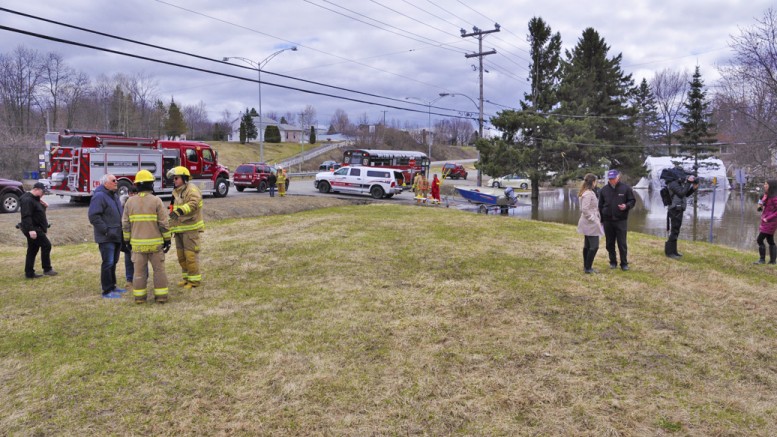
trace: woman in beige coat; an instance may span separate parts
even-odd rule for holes
[[[600,236],[604,235],[602,228],[597,196],[594,190],[596,186],[597,179],[594,174],[589,173],[585,175],[583,183],[578,194],[580,206],[581,214],[578,224],[577,232],[585,236],[584,241],[583,258],[584,272],[588,274],[597,272],[592,268],[593,262],[599,247],[599,240]]]

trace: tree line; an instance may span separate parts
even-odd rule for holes
[[[591,172],[601,175],[606,168],[617,168],[635,178],[644,174],[643,162],[647,155],[713,154],[723,149],[730,153],[734,165],[758,173],[774,175],[775,137],[777,130],[777,74],[777,56],[774,39],[777,28],[774,11],[770,8],[756,25],[742,29],[741,34],[733,37],[730,45],[735,55],[731,64],[720,67],[721,80],[709,95],[698,66],[692,74],[667,69],[657,72],[651,80],[643,79],[638,86],[621,67],[622,55],[610,56],[608,45],[594,28],[586,28],[573,48],[562,53],[561,35],[550,27],[542,18],[534,17],[527,23],[531,60],[528,79],[532,89],[518,101],[517,108],[498,112],[490,121],[502,133],[501,137],[477,142],[482,157],[478,167],[488,174],[525,173],[532,181],[533,197],[537,199],[540,182],[552,178],[560,184]]]

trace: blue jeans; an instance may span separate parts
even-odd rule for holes
[[[132,282],[134,274],[134,264],[131,259],[131,252],[124,252],[124,258],[125,272],[126,282]]]
[[[101,269],[101,284],[102,292],[106,293],[116,288],[116,277],[115,273],[118,260],[119,260],[121,243],[107,242],[109,243],[99,243],[99,248],[102,260]]]

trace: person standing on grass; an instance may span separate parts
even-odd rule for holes
[[[439,178],[438,180],[437,174],[433,174],[433,179],[431,183],[431,195],[434,200],[436,203],[440,203],[441,199],[440,194],[440,190],[441,182]]]
[[[131,258],[131,250],[127,241],[122,241],[121,250],[124,254],[125,276],[126,282],[125,289],[131,289],[134,275],[134,264]],[[120,198],[120,203],[123,209],[126,204],[127,200],[137,194],[137,188],[133,183],[128,189],[127,194],[121,195]]]
[[[769,246],[769,264],[777,264],[777,247],[774,240],[774,234],[777,229],[777,180],[769,180],[763,184],[764,192],[764,196],[759,202],[759,209],[762,213],[759,226],[759,233],[757,240],[759,255],[759,259],[753,264],[765,264],[766,247],[764,241],[765,239]]]
[[[199,255],[202,243],[202,236],[204,232],[203,203],[201,191],[194,183],[190,183],[191,174],[187,168],[182,166],[176,166],[167,173],[168,178],[172,178],[174,182],[172,209],[169,215],[169,225],[175,240],[177,257],[182,270],[182,278],[177,285],[188,289],[199,287],[202,282],[202,275]]]
[[[623,271],[629,270],[629,265],[627,257],[627,223],[629,211],[635,206],[636,200],[632,188],[628,185],[620,181],[620,174],[618,170],[609,170],[607,175],[608,181],[599,192],[598,205],[606,241],[606,247],[609,257],[610,268],[615,269],[619,265],[615,249],[617,241],[618,252],[620,256],[620,266]]]
[[[47,236],[49,226],[46,215],[47,203],[41,199],[46,188],[42,182],[36,182],[31,190],[20,197],[21,222],[18,226],[27,239],[27,250],[25,264],[25,278],[30,279],[40,278],[44,275],[54,276],[58,273],[52,269],[50,254],[52,246]],[[43,275],[36,273],[34,269],[35,260],[40,250]]]
[[[597,273],[593,268],[593,262],[599,247],[599,242],[600,238],[604,233],[600,216],[600,212],[595,192],[596,182],[597,178],[594,174],[590,173],[585,175],[583,183],[578,194],[580,205],[581,215],[578,224],[577,232],[584,235],[583,261],[584,271],[587,274]]]
[[[116,192],[118,187],[116,177],[111,174],[106,174],[100,179],[101,185],[95,189],[89,205],[88,218],[93,227],[94,239],[98,245],[101,258],[101,272],[100,279],[103,298],[121,298],[120,293],[124,293],[126,289],[117,288],[116,281],[116,268],[120,256],[122,244],[122,236],[121,221],[123,209]]]
[[[677,243],[684,214],[687,204],[686,198],[692,194],[697,190],[699,185],[698,181],[693,174],[684,178],[676,179],[667,183],[666,188],[668,189],[671,199],[671,204],[669,205],[667,213],[670,225],[669,229],[670,231],[667,242],[665,244],[665,255],[673,259],[678,259],[683,256],[677,251]]]
[[[267,181],[269,189],[269,193],[270,197],[274,197],[275,196],[275,192],[277,180],[277,178],[275,174],[275,171],[270,171]]]

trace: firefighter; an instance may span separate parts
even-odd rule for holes
[[[278,167],[276,173],[277,173],[276,178],[276,183],[278,191],[280,197],[286,197],[286,173],[285,169]]]
[[[167,172],[167,177],[174,179],[173,202],[171,206],[170,219],[171,230],[174,235],[178,260],[182,270],[182,280],[177,284],[187,289],[200,286],[202,279],[199,261],[199,253],[201,248],[202,232],[204,232],[204,223],[202,215],[202,208],[203,204],[201,191],[193,184],[189,183],[190,173],[186,167],[178,166]]]
[[[133,294],[135,303],[142,304],[146,302],[147,292],[146,290],[149,270],[147,266],[150,261],[153,270],[154,280],[154,295],[156,303],[164,303],[168,301],[168,285],[164,262],[165,256],[171,245],[171,233],[168,226],[168,220],[166,208],[161,200],[152,194],[154,177],[148,170],[140,170],[135,177],[135,183],[138,188],[139,194],[128,199],[124,208],[122,219],[123,237],[132,253],[132,258],[134,266],[133,287]]]

